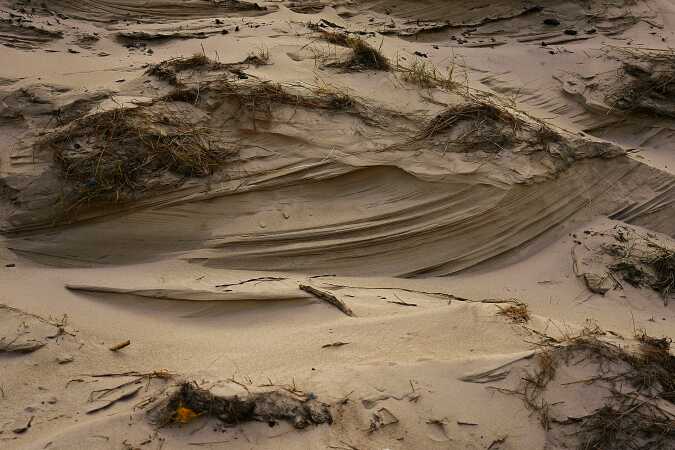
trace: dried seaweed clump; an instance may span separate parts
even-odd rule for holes
[[[267,389],[254,392],[248,390],[240,394],[220,395],[189,382],[184,382],[166,399],[151,409],[152,420],[163,426],[178,423],[186,423],[200,416],[214,417],[227,425],[234,425],[252,421],[266,422],[272,425],[279,421],[290,422],[295,428],[302,429],[311,425],[332,424],[332,417],[327,406],[319,401],[312,395],[289,389]]]
[[[150,107],[120,108],[86,116],[74,122],[69,126],[50,135],[43,144],[52,150],[61,167],[63,178],[72,188],[67,204],[93,200],[119,201],[133,199],[139,194],[163,183],[168,177],[175,185],[182,177],[203,177],[211,174],[225,163],[228,157],[236,152],[236,147],[227,140],[220,131],[200,125],[191,119],[190,110],[169,109],[160,103]]]

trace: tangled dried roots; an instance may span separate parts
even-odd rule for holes
[[[143,107],[133,109],[117,109],[94,114],[74,122],[68,127],[49,136],[45,144],[53,150],[56,160],[60,163],[64,179],[75,185],[76,201],[87,200],[119,200],[145,189],[148,180],[168,172],[181,177],[203,177],[211,174],[225,163],[226,159],[236,151],[234,146],[225,142],[215,130],[192,123],[178,113],[172,114]]]
[[[257,392],[248,392],[241,395],[233,395],[219,396],[208,390],[200,388],[194,383],[184,382],[157,408],[153,410],[153,420],[163,426],[175,423],[186,423],[200,416],[214,417],[229,425],[238,424],[250,421],[260,421],[272,424],[281,420],[289,422],[296,428],[302,429],[310,425],[327,424],[332,424],[332,417],[327,406],[315,399],[313,395],[279,388]]]

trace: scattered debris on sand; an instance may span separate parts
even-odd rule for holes
[[[668,237],[623,224],[613,224],[613,226],[601,229],[590,229],[578,234],[573,256],[578,275],[583,276],[589,290],[595,293],[604,294],[610,290],[624,287],[621,280],[636,288],[648,287],[659,293],[667,306],[675,287],[675,243]]]
[[[675,66],[673,10],[665,0],[423,0],[0,0],[0,443],[2,449],[172,450],[189,448],[266,449],[675,450],[675,357],[671,354],[675,315],[670,301],[675,294]]]
[[[46,319],[0,303],[0,353],[30,354],[65,336],[73,336],[72,332],[67,327],[68,316],[57,319]]]
[[[153,421],[161,426],[187,423],[201,416],[213,417],[228,425],[241,424],[250,421],[258,421],[270,424],[280,421],[290,422],[295,428],[302,429],[312,425],[331,424],[333,419],[327,406],[316,399],[314,395],[295,390],[271,387],[257,388],[252,387],[244,389],[239,385],[232,387],[237,393],[221,394],[226,388],[220,387],[209,390],[199,387],[195,382],[182,382],[156,404],[149,407],[149,414]]]

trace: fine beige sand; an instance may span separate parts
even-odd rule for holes
[[[675,49],[675,4],[669,0],[576,0],[525,2],[510,0],[284,0],[251,2],[234,0],[0,0],[0,449],[8,449],[513,449],[675,449],[675,360],[668,348],[675,331]]]

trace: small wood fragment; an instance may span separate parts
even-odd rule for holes
[[[299,287],[300,289],[313,295],[321,300],[325,301],[336,307],[338,309],[345,314],[353,318],[355,315],[351,309],[343,302],[333,295],[327,292],[319,290],[311,286],[301,284]]]
[[[409,303],[404,301],[388,301],[388,303],[397,304],[397,305],[413,307],[417,307],[418,305],[413,303]]]
[[[131,344],[130,340],[126,340],[126,341],[119,343],[109,348],[109,350],[115,352],[120,350],[130,345]]]
[[[350,344],[348,343],[350,342],[335,342],[333,343],[322,345],[322,348],[339,347]]]
[[[15,434],[21,434],[27,431],[31,426],[34,419],[34,416],[32,416],[25,422],[26,423],[16,427],[12,430]]]

